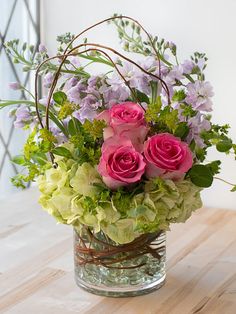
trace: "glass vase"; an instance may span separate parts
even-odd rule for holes
[[[136,296],[148,293],[160,288],[164,284],[166,275],[165,270],[166,248],[166,234],[162,232],[143,235],[130,243],[122,245],[118,245],[112,241],[102,232],[94,234],[86,227],[79,231],[74,228],[74,250],[75,278],[77,285],[89,292],[99,295],[114,297],[123,297]]]

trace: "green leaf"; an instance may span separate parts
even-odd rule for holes
[[[230,191],[232,192],[236,192],[236,184]]]
[[[184,100],[186,96],[185,92],[182,88],[181,90],[175,91],[173,96],[172,99],[173,101],[177,101],[178,102]]]
[[[220,168],[221,162],[220,160],[215,160],[217,161],[214,161],[208,164],[206,164],[206,168],[207,166],[208,168],[211,172],[213,176],[216,174],[218,174],[220,172]]]
[[[64,147],[57,147],[53,149],[52,152],[53,154],[61,156],[68,158],[72,158],[72,155],[70,151]]]
[[[54,93],[53,96],[53,100],[60,105],[62,105],[67,99],[67,97],[65,93],[61,91],[58,91]]]
[[[231,149],[233,144],[232,145],[232,140],[227,138],[226,139],[219,141],[216,145],[217,150],[220,152],[227,152]]]
[[[148,104],[150,103],[149,99],[147,95],[143,93],[138,90],[136,90],[137,101],[138,100],[140,102],[144,102]]]
[[[158,122],[159,120],[158,113],[159,115],[162,105],[161,97],[159,96],[158,96],[155,103],[152,103],[148,104],[147,111],[146,109],[145,117],[148,122]]]
[[[79,120],[73,117],[72,118],[69,122],[68,125],[68,130],[69,134],[73,136],[79,134],[77,133],[81,132],[82,124]]]
[[[86,119],[83,125],[83,127],[85,131],[86,132],[94,137],[94,139],[98,138],[102,138],[103,136],[103,131],[106,126],[106,122],[103,120],[98,120],[94,119],[93,122],[90,121]]]
[[[213,176],[211,171],[207,166],[203,165],[194,165],[190,170],[188,173],[192,182],[197,186],[206,188],[211,186],[213,181]]]
[[[16,155],[18,156],[14,156],[12,159],[12,162],[19,165],[24,165],[26,161],[25,162],[25,157],[22,155]]]
[[[189,128],[186,122],[180,122],[176,129],[174,133],[175,136],[181,138],[181,139],[185,139],[187,136],[189,132]]]
[[[75,125],[75,121],[74,123],[73,119],[71,119],[68,124],[68,130],[69,134],[73,136],[77,134],[77,130]]]
[[[201,148],[197,147],[195,151],[197,159],[202,162],[205,160],[207,152],[206,148]]]
[[[34,154],[34,156],[32,156],[33,161],[34,161],[40,165],[42,166],[46,164],[48,160],[47,159],[45,154],[40,152],[36,153],[38,154]]]
[[[71,115],[72,115],[73,112],[75,108],[74,108],[73,104],[68,102],[64,102],[61,106],[61,107],[58,113],[58,117],[61,121],[62,120],[66,118]]]

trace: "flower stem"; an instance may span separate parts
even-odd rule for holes
[[[232,183],[223,179],[218,177],[215,177],[213,178],[221,181],[229,185],[234,187],[236,185]]]

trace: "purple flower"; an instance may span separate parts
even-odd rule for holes
[[[200,58],[197,63],[198,68],[202,71],[206,63],[206,60],[204,58]]]
[[[53,81],[54,75],[50,72],[46,74],[43,79],[43,86],[47,88],[51,88],[50,87]]]
[[[67,96],[69,101],[74,103],[76,104],[80,104],[83,95],[81,94],[85,92],[86,92],[86,87],[85,83],[81,80],[74,86],[67,91]]]
[[[189,133],[187,137],[186,141],[190,144],[192,140],[194,140],[196,144],[197,147],[202,148],[205,146],[204,142],[200,135],[204,131],[208,131],[211,129],[211,125],[210,121],[206,119],[204,115],[200,113],[197,113],[197,115],[193,117],[188,120],[188,125],[190,129]]]
[[[21,87],[20,83],[16,82],[10,82],[9,84],[9,88],[13,90],[20,90],[21,88]]]
[[[71,62],[70,63],[67,67],[67,69],[71,71],[75,71],[76,69],[81,67],[81,63],[80,62],[79,57],[75,56],[71,56],[70,58],[69,56],[67,60]],[[74,74],[70,73],[66,73],[65,75],[64,73],[64,77],[69,78],[73,77]],[[59,59],[59,63],[61,62]]]
[[[39,52],[42,53],[46,53],[47,52],[47,48],[44,46],[46,45],[44,45],[41,43],[40,42],[38,49]]]
[[[14,126],[17,128],[22,128],[26,125],[30,124],[31,121],[32,123],[32,118],[31,114],[29,110],[26,106],[19,106],[15,112],[16,121],[15,119],[14,123]]]
[[[48,96],[44,96],[43,98],[39,99],[39,104],[46,106],[48,101]],[[53,105],[54,104],[54,100],[52,99],[51,98],[50,105]]]
[[[210,98],[214,95],[212,85],[208,82],[201,81],[197,81],[194,83],[189,83],[187,86],[187,93],[186,102],[191,105],[195,109],[201,111],[205,111],[207,112],[212,110],[212,102]]]
[[[56,138],[58,142],[58,144],[61,144],[67,141],[67,139],[65,135],[63,134],[59,128],[55,126],[52,126],[51,125],[50,130]]]
[[[100,88],[100,92],[102,93],[104,100],[105,103],[108,108],[112,107],[114,104],[127,100],[130,94],[130,91],[126,85],[116,85],[114,86],[102,86],[104,87]]]
[[[76,85],[79,81],[77,77],[71,77],[70,79],[66,81],[64,88],[65,93],[67,91]]]
[[[183,71],[183,73],[188,74],[190,74],[192,71],[195,65],[193,62],[194,61],[189,60],[185,60],[182,65]]]
[[[85,106],[79,110],[74,112],[73,115],[76,118],[82,123],[84,123],[86,119],[90,120],[90,121],[94,120],[94,119],[97,115],[97,111],[92,108],[88,106]]]
[[[183,73],[183,69],[182,65],[177,65],[179,66],[174,66],[167,75],[165,79],[166,83],[172,85],[174,84],[176,80],[180,81],[181,80],[184,78]]]
[[[122,66],[118,65],[117,66],[119,70],[122,75],[126,80],[129,84],[131,88],[132,87],[136,88],[138,84],[137,83],[137,71],[141,71],[135,68],[134,65],[128,62],[124,62]],[[107,79],[107,83],[112,86],[113,86],[114,89],[118,88],[121,85],[125,85],[125,83],[123,79],[118,72],[114,70],[112,77]]]

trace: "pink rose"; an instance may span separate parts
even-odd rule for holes
[[[142,151],[143,147],[143,143],[146,137],[148,132],[148,128],[144,116],[145,112],[141,106],[135,103],[129,102],[125,102],[120,104],[114,105],[110,110],[106,110],[101,113],[97,116],[97,119],[105,120],[109,126],[104,129],[104,140],[116,135],[129,138],[132,142],[135,147],[138,151]]]
[[[121,186],[125,186],[129,184],[134,183],[140,180],[145,171],[146,164],[142,155],[142,154],[136,151],[130,140],[122,137],[114,136],[114,137],[107,139],[104,143],[102,147],[102,153],[98,167],[98,171],[103,178],[104,183],[111,189],[115,189]]]
[[[144,155],[147,163],[146,172],[146,177],[155,177],[159,176],[163,177],[167,179],[179,179],[183,177],[186,172],[190,169],[193,163],[193,159],[192,154],[187,144],[179,139],[168,133],[164,133],[162,134],[158,134],[151,137],[144,143]]]

